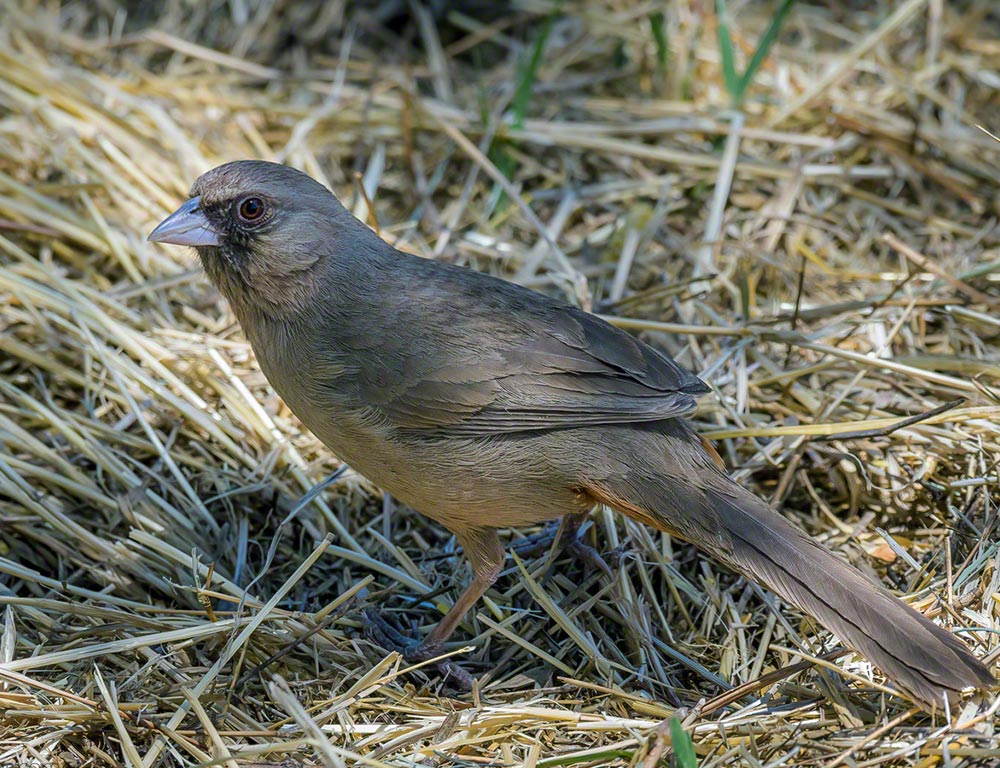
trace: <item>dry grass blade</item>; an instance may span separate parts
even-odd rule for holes
[[[665,722],[679,711],[703,766],[993,764],[999,751],[996,696],[966,701],[950,722],[912,710],[864,660],[832,650],[827,634],[680,543],[598,511],[586,533],[614,568],[614,583],[569,559],[516,562],[444,651],[480,677],[478,690],[462,696],[364,639],[362,610],[374,602],[423,627],[440,618],[466,577],[461,553],[442,530],[347,471],[321,493],[308,493],[340,466],[269,390],[227,306],[202,278],[192,255],[144,242],[201,171],[235,157],[277,158],[319,177],[402,249],[503,275],[585,305],[666,350],[714,384],[695,419],[744,483],[995,662],[998,655],[1000,424],[1000,140],[1000,20],[991,0],[795,4],[734,114],[722,70],[744,71],[782,1],[729,2],[727,65],[722,60],[713,3],[630,3],[623,0],[373,3],[242,0],[172,3],[0,1],[0,766],[268,766],[631,766],[671,761]]]

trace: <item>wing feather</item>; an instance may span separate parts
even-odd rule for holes
[[[483,339],[481,351],[438,342],[434,348],[452,351],[436,367],[418,366],[419,374],[405,379],[396,377],[397,386],[386,387],[386,373],[368,372],[371,378],[382,385],[369,387],[365,400],[378,408],[395,426],[403,429],[426,430],[445,435],[472,436],[601,425],[655,421],[686,415],[695,409],[698,397],[710,390],[701,380],[675,363],[671,358],[601,319],[577,309],[547,301],[534,311],[543,313],[536,324],[526,324],[516,333],[506,326],[495,336]]]

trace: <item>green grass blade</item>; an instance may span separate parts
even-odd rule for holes
[[[736,103],[742,103],[746,93],[757,71],[762,64],[779,35],[784,21],[794,4],[796,0],[784,0],[772,19],[760,40],[755,51],[738,83]]]
[[[538,69],[541,63],[544,50],[555,19],[559,15],[561,8],[561,1],[547,18],[536,40],[529,58],[525,64],[519,68],[518,78],[513,99],[512,110],[513,119],[512,126],[516,129],[523,128],[524,121],[532,93]]]
[[[561,12],[562,2],[560,1],[548,16],[532,48],[531,55],[519,67],[511,111],[511,127],[522,130],[533,91],[533,88],[548,38],[555,20]],[[504,148],[504,140],[499,137],[492,142],[488,155],[505,177],[512,179],[517,166],[515,160]],[[486,210],[493,211],[504,206],[506,196],[498,185],[492,191]]]
[[[673,751],[678,765],[682,768],[697,768],[698,762],[692,738],[684,729],[680,721],[675,717],[670,717],[670,729]]]
[[[656,52],[657,72],[662,81],[666,79],[667,63],[669,52],[668,44],[666,34],[664,13],[660,12],[654,12],[649,15],[649,19],[650,29],[654,40]]]
[[[736,73],[732,38],[729,30],[728,15],[725,0],[716,0],[717,22],[721,63],[725,86],[733,101],[738,103],[737,95],[739,87],[739,78]]]

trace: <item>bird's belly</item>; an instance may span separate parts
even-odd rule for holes
[[[302,371],[301,359],[283,359],[287,345],[254,345],[261,367],[268,379],[301,421],[340,459],[394,497],[457,532],[468,528],[517,526],[546,521],[581,510],[581,502],[570,479],[561,483],[557,469],[542,459],[552,451],[536,443],[541,437],[505,435],[487,438],[454,438],[434,437],[414,431],[403,432],[366,414],[364,409],[333,396],[333,389],[289,376],[289,371]]]
[[[313,431],[343,461],[394,497],[454,531],[475,527],[508,527],[542,522],[581,510],[581,502],[568,483],[561,483],[533,458],[530,442],[490,438],[440,438],[394,433],[339,420],[335,428],[320,424]]]

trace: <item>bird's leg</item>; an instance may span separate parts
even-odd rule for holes
[[[580,533],[580,528],[587,518],[589,513],[565,514],[560,520],[552,521],[540,532],[513,543],[510,549],[520,556],[536,557],[548,551],[552,546],[553,542],[557,542],[558,549],[568,552],[584,564],[602,571],[609,579],[613,579],[613,574],[610,568],[599,553],[584,541]]]
[[[495,529],[471,529],[456,534],[472,566],[473,579],[445,615],[428,635],[420,642],[406,636],[391,625],[376,611],[366,612],[369,634],[383,647],[400,652],[407,661],[417,663],[431,659],[440,654],[445,643],[468,612],[496,580],[500,573],[505,559],[503,548]],[[467,672],[448,659],[438,662],[437,666],[443,675],[452,678],[460,687],[471,688],[473,679]]]

